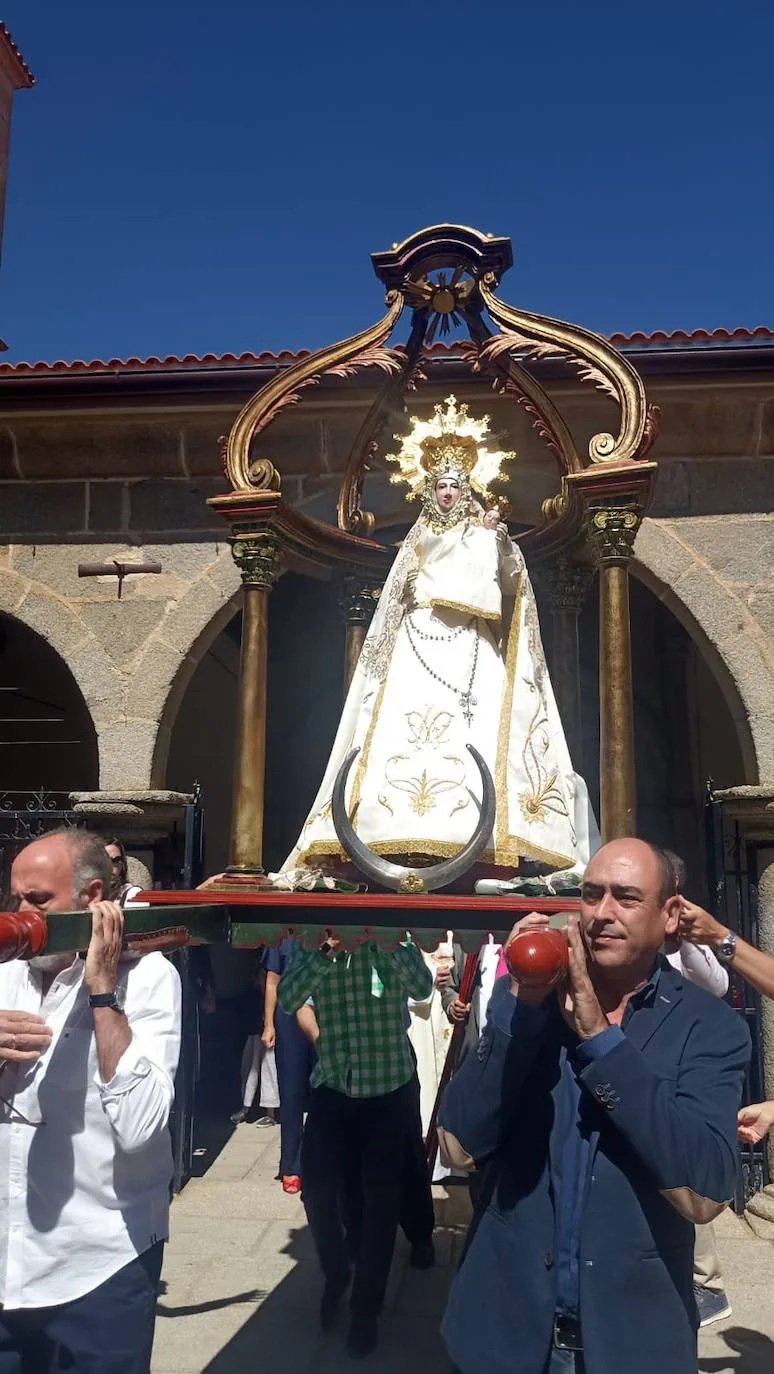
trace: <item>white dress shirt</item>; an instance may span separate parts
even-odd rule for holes
[[[122,959],[117,980],[126,990],[125,1010],[133,1036],[110,1082],[104,1085],[99,1075],[93,1019],[83,978],[84,960],[79,956],[55,978],[44,999],[40,974],[18,959],[0,967],[0,1010],[23,1010],[41,1015],[54,1034],[48,1051],[35,1063],[6,1064],[0,1075],[0,1206],[0,1304],[9,1309],[54,1306],[88,1294],[157,1241],[167,1238],[172,1155],[168,1127],[180,1041],[181,990],[177,972],[160,952]]]
[[[707,946],[695,945],[682,940],[677,950],[665,956],[667,960],[684,978],[718,997],[724,997],[729,987],[729,975],[727,970]]]

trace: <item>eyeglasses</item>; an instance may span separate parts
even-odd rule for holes
[[[46,1124],[44,1120],[34,1121],[30,1119],[16,1107],[14,1104],[4,1097],[0,1096],[0,1102],[9,1112],[11,1119],[15,1119],[32,1128],[37,1128]],[[0,1067],[0,1074],[1,1076],[7,1066],[9,1061],[5,1061]]]
[[[31,1120],[23,1113],[11,1102],[0,1095],[0,1104],[7,1108],[12,1118],[17,1120],[26,1125],[33,1128],[37,1128],[46,1124],[44,1120],[35,1121]]]

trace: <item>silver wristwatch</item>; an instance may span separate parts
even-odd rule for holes
[[[715,949],[716,957],[725,965],[730,964],[733,960],[736,950],[737,936],[729,930],[723,939]]]

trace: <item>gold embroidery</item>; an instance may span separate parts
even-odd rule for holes
[[[497,743],[496,770],[496,800],[495,847],[497,852],[505,850],[508,844],[508,804],[507,781],[508,751],[511,728],[511,721],[516,665],[520,633],[521,602],[526,574],[524,569],[519,575],[515,593],[507,639],[505,658],[505,676]]]
[[[437,796],[462,786],[465,780],[465,765],[458,756],[444,756],[444,762],[457,765],[462,777],[430,777],[427,770],[423,767],[421,774],[410,776],[391,776],[389,770],[395,771],[394,766],[409,762],[411,756],[396,754],[387,759],[385,766],[385,778],[389,786],[409,795],[409,807],[417,816],[423,816],[435,809]]]
[[[415,549],[421,530],[418,522],[408,533],[394,564],[388,588],[380,598],[372,624],[361,651],[358,666],[368,676],[383,684],[387,676],[396,638],[404,613],[403,597],[408,573],[419,566]]]
[[[550,737],[548,731],[548,709],[546,697],[546,683],[547,671],[540,633],[536,604],[528,591],[525,620],[528,636],[529,658],[533,676],[523,678],[525,686],[538,700],[528,728],[522,753],[522,758],[531,789],[520,792],[519,801],[522,814],[528,823],[537,823],[545,820],[549,811],[569,822],[573,845],[577,844],[573,819],[570,815],[562,788],[557,786],[558,768],[546,768],[544,760],[550,749]]]
[[[417,748],[427,746],[432,748],[446,741],[446,737],[453,718],[452,712],[444,710],[436,710],[431,704],[425,708],[424,715],[418,711],[411,711],[405,714],[409,732],[409,743]]]
[[[503,844],[486,850],[480,862],[501,867],[515,867],[522,857],[548,865],[555,870],[569,867],[576,861],[574,856],[543,848],[517,836],[507,836]],[[412,837],[400,839],[368,841],[369,848],[383,857],[415,855],[431,859],[449,857],[458,854],[462,843]],[[344,860],[349,859],[335,839],[331,841],[317,840],[305,850],[303,856],[304,863],[314,857],[338,857]]]
[[[439,608],[452,610],[464,614],[469,614],[481,619],[493,622],[499,622],[501,616],[499,611],[486,612],[477,607],[454,601],[434,597],[431,601],[427,602],[416,603],[418,607],[422,607],[435,609]]]

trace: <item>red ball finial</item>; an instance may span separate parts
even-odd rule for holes
[[[566,974],[568,967],[568,947],[565,932],[553,929],[538,929],[519,932],[508,943],[504,951],[505,962],[513,978],[525,987],[552,987]]]

